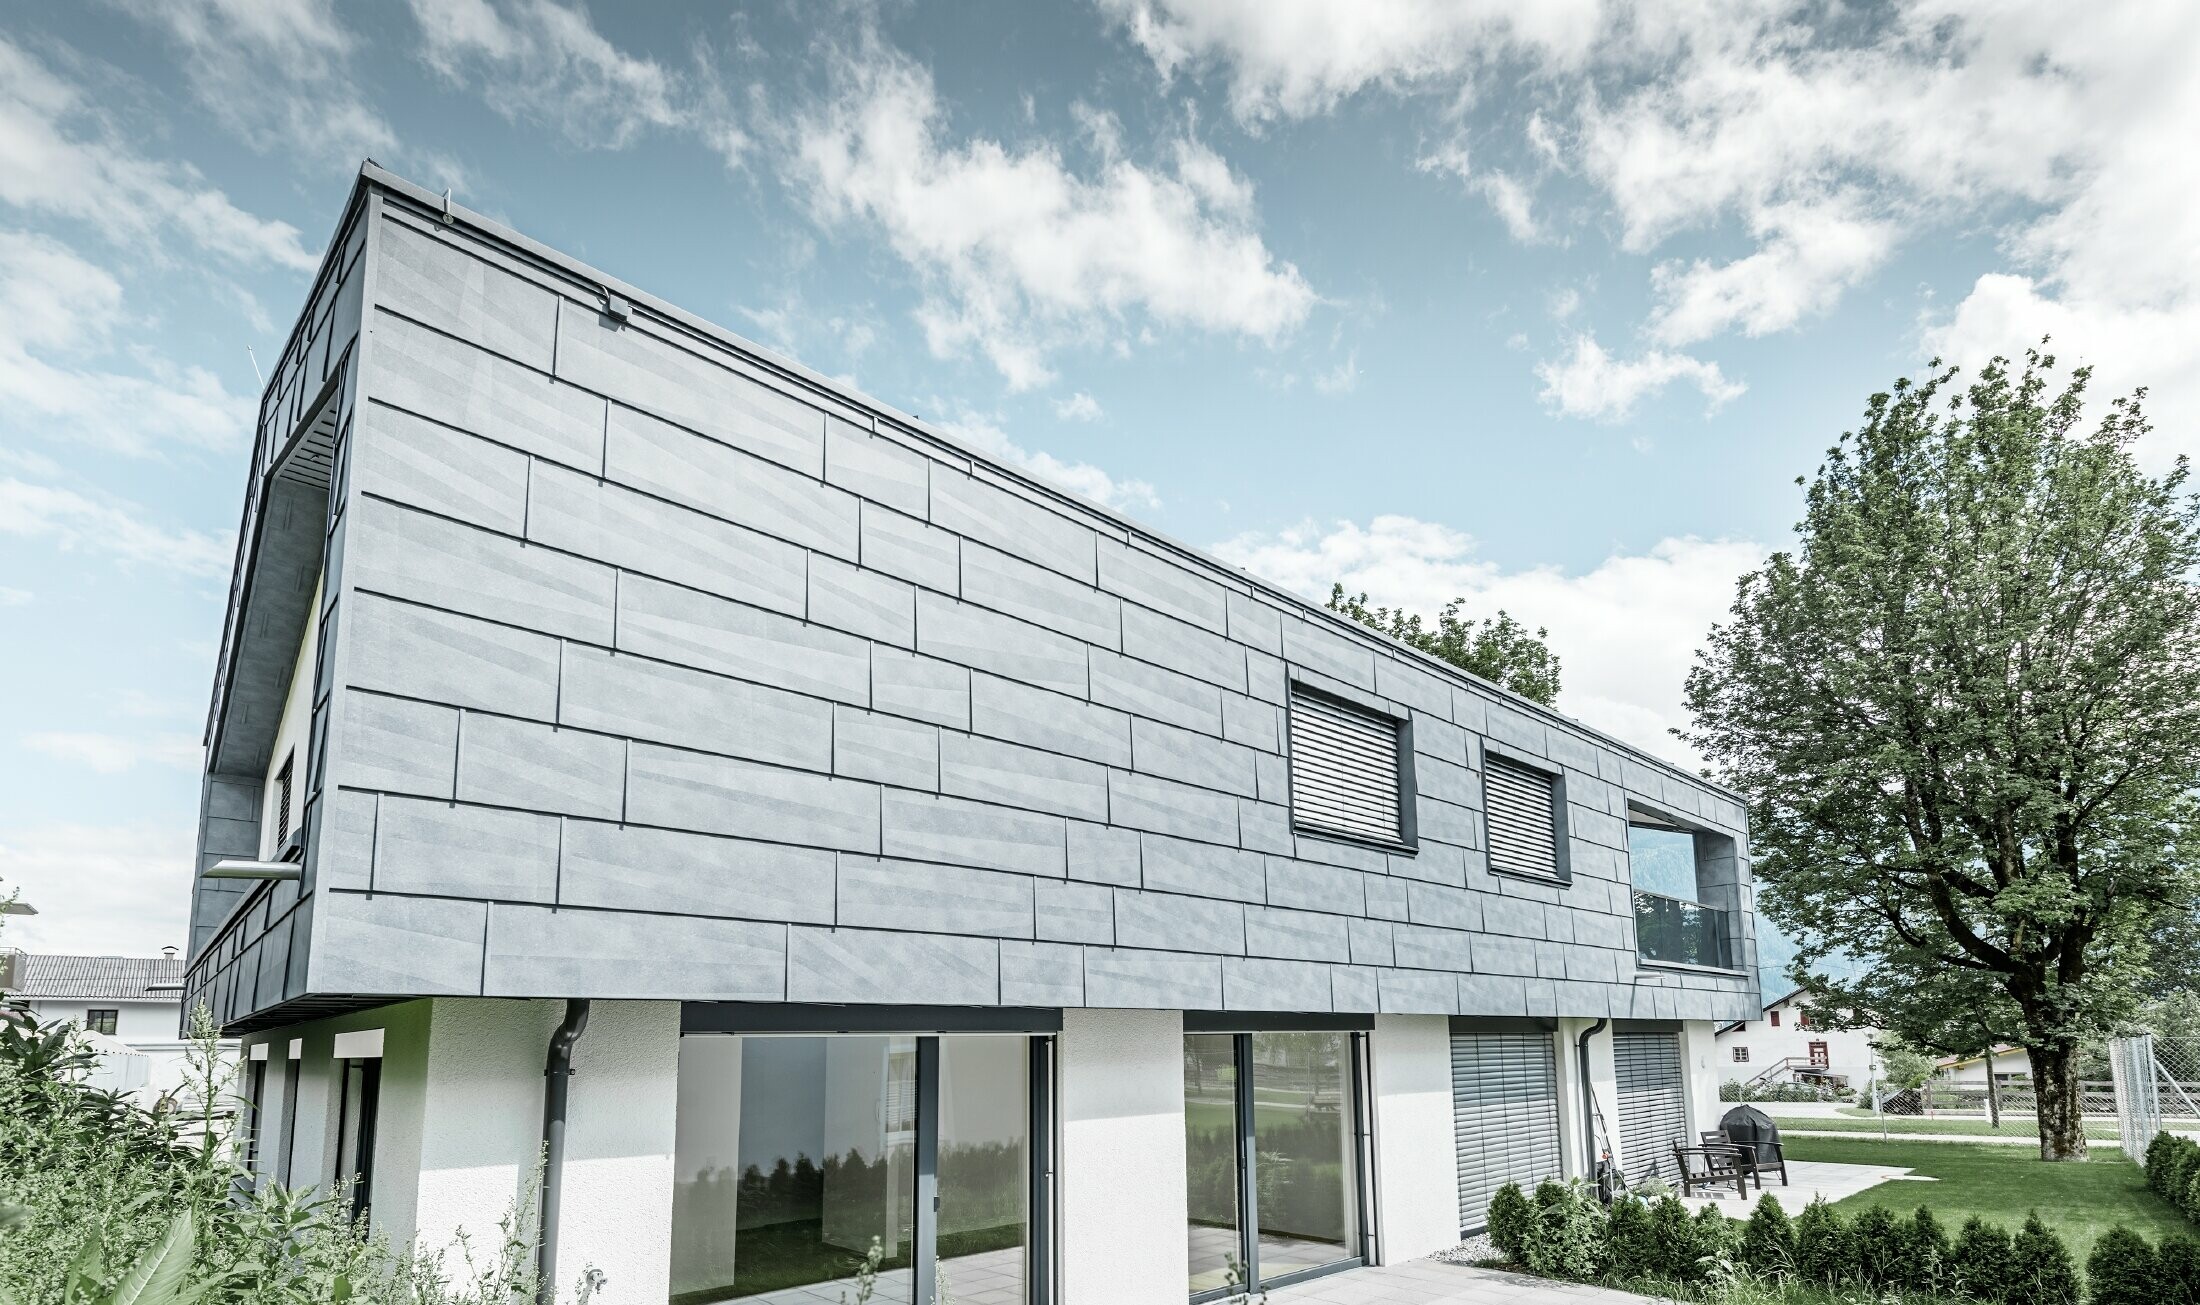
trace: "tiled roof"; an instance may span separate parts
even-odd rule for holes
[[[185,963],[182,957],[133,957],[24,953],[20,959],[17,986],[9,991],[26,998],[167,998],[180,1000]]]

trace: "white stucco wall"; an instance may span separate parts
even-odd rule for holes
[[[1594,1020],[1582,1018],[1561,1018],[1555,1037],[1562,1174],[1567,1177],[1588,1177],[1586,1133],[1587,1128],[1581,1092],[1579,1038],[1582,1032],[1594,1024]]]
[[[1370,1041],[1375,1101],[1377,1259],[1384,1264],[1420,1258],[1457,1243],[1459,1230],[1457,1173],[1448,1018],[1440,1015],[1379,1015]]]
[[[1107,1305],[1111,1302],[1178,1301],[1186,1295],[1188,1250],[1182,1021],[1179,1011],[1065,1010],[1059,1044],[1061,1256],[1064,1305]]]
[[[1691,1136],[1717,1127],[1726,1107],[1719,1101],[1716,1056],[1715,1024],[1708,1021],[1684,1021],[1682,1025],[1681,1047],[1684,1070],[1687,1077]]]
[[[602,1271],[606,1281],[594,1300],[601,1305],[662,1305],[668,1296],[680,1011],[679,1002],[595,1001],[587,1033],[575,1049],[575,1071],[569,1104],[564,1209],[556,1281],[562,1299],[587,1267]],[[537,1045],[533,1074],[540,1084],[543,1046]],[[534,1113],[539,1131],[539,1095]]]

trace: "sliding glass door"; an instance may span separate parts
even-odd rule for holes
[[[676,1122],[671,1304],[809,1305],[857,1297],[866,1278],[876,1305],[1028,1305],[1033,1293],[1033,1039],[1014,1035],[696,1035],[682,1038]]]
[[[1194,1300],[1219,1298],[1249,1288],[1266,1288],[1365,1260],[1361,1172],[1367,1141],[1360,1087],[1365,1066],[1363,1034],[1342,1030],[1260,1030],[1245,1033],[1188,1033],[1184,1047],[1189,1235],[1189,1288]]]

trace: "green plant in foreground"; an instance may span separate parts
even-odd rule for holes
[[[1741,1261],[1749,1271],[1765,1279],[1777,1279],[1794,1271],[1796,1244],[1792,1222],[1776,1198],[1762,1194],[1744,1226],[1741,1243]]]
[[[1921,1204],[1903,1227],[1902,1286],[1911,1291],[1926,1294],[1940,1293],[1948,1287],[1951,1246],[1946,1232],[1929,1207]]]
[[[2108,1230],[2096,1241],[2086,1265],[2090,1300],[2096,1305],[2160,1305],[2164,1295],[2160,1261],[2156,1250],[2135,1232],[2119,1227]]]
[[[2046,1227],[2036,1211],[2030,1214],[2013,1240],[2010,1269],[2009,1299],[2029,1305],[2079,1305],[2080,1287],[2076,1267],[2069,1252],[2060,1239]]]
[[[1965,1221],[1952,1246],[1950,1280],[1956,1294],[1993,1305],[2001,1305],[2009,1299],[2007,1274],[2012,1254],[2011,1237],[2005,1230],[1973,1216]]]
[[[1503,1257],[1514,1263],[1525,1263],[1525,1250],[1528,1234],[1534,1218],[1534,1208],[1518,1182],[1507,1182],[1493,1194],[1486,1215],[1486,1230],[1493,1244]]]
[[[1837,1212],[1820,1197],[1812,1201],[1795,1221],[1795,1275],[1802,1281],[1829,1287],[1846,1285],[1855,1279],[1856,1254],[1853,1238]]]

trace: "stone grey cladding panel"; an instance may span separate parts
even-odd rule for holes
[[[269,964],[324,992],[436,991],[801,1001],[1615,1015],[1747,1007],[1746,975],[1677,977],[1636,964],[1625,846],[1630,803],[1681,815],[1733,840],[1713,887],[1749,909],[1747,838],[1738,804],[1683,774],[981,459],[640,300],[623,324],[601,312],[600,286],[451,227],[398,217],[368,324],[357,411],[334,493],[337,636],[324,651],[330,744],[314,832],[316,875],[296,944],[244,980],[249,1002]],[[1292,825],[1286,703],[1300,682],[1411,722],[1418,845],[1401,849],[1335,840]],[[1483,851],[1484,742],[1565,770],[1570,886],[1492,875]]]

